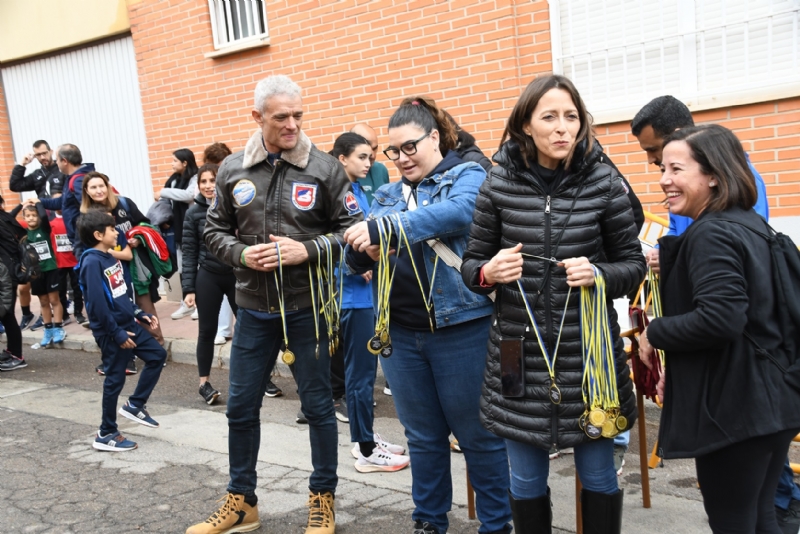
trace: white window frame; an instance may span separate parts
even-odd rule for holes
[[[696,111],[776,100],[800,95],[800,22],[794,20],[793,35],[793,49],[786,52],[794,54],[793,60],[798,77],[788,82],[777,84],[766,78],[759,87],[726,91],[722,89],[713,93],[702,93],[698,91],[698,69],[703,68],[698,60],[696,48],[699,36],[710,30],[728,27],[720,24],[706,27],[697,27],[695,19],[695,3],[703,0],[677,0],[679,7],[679,31],[675,34],[655,38],[647,42],[657,42],[676,37],[680,38],[680,94],[672,94],[683,101],[692,111]],[[612,109],[592,109],[591,101],[587,104],[596,124],[602,124],[630,120],[642,106],[652,99],[664,93],[646,95],[643,90],[639,99],[628,99]],[[564,72],[561,31],[561,6],[571,0],[548,0],[549,7],[553,72],[570,77],[570,72]],[[796,7],[771,14],[765,18],[792,12],[800,14],[800,4]],[[589,52],[590,56],[597,54],[602,57],[610,48],[599,48]],[[603,9],[599,1],[596,9]],[[601,72],[597,77],[604,77]]]
[[[231,49],[244,49],[269,44],[269,29],[266,8],[266,0],[208,0],[213,40],[215,50],[223,51]],[[234,37],[229,39],[229,35]]]

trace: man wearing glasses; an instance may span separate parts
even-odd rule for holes
[[[46,140],[37,140],[33,145],[33,152],[26,155],[19,164],[15,165],[12,171],[9,186],[12,192],[20,192],[35,191],[39,198],[47,198],[62,191],[66,178],[60,171],[52,156],[51,148]],[[25,176],[26,167],[35,158],[40,164],[40,168]]]

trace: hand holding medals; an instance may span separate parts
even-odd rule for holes
[[[367,347],[370,353],[387,357],[391,356],[393,351],[389,334],[389,316],[390,312],[389,299],[394,273],[394,269],[389,266],[390,247],[393,230],[392,224],[383,218],[376,220],[379,237],[379,258],[377,262],[377,271],[375,279],[377,287],[377,301],[376,305],[377,313],[375,329],[375,335],[368,342]]]

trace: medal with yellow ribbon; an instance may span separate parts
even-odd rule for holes
[[[412,250],[399,215],[395,214],[399,231],[400,237],[408,252],[410,261],[419,287],[428,316],[431,332],[434,332],[433,317],[432,313],[433,303],[432,298],[434,285],[438,264],[439,257],[437,254],[434,261],[433,271],[430,282],[428,295],[426,295],[422,281],[414,259]]]
[[[391,223],[383,219],[376,219],[379,238],[379,257],[377,263],[375,280],[377,293],[375,335],[368,342],[367,347],[370,353],[388,358],[392,352],[389,330],[390,308],[389,299],[396,266],[391,267],[390,256],[391,239],[393,234],[393,227]]]
[[[275,246],[278,263],[278,268],[273,271],[277,288],[279,308],[280,312],[283,331],[284,342],[285,348],[282,357],[282,361],[289,366],[295,362],[295,354],[289,349],[285,310],[283,287],[283,279],[282,262],[279,243],[275,242]]]

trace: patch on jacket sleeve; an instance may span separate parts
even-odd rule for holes
[[[233,189],[233,200],[238,207],[243,207],[249,205],[255,197],[256,193],[256,188],[253,182],[245,179],[237,182]]]
[[[343,203],[345,208],[350,216],[363,212],[359,206],[357,199],[354,193],[349,190],[343,198]]]
[[[621,177],[619,179],[620,183],[624,190],[626,194],[629,194],[630,192],[629,188],[625,180]]]
[[[317,195],[318,185],[316,184],[310,184],[296,182],[292,184],[292,202],[296,208],[305,211],[312,209],[315,205]]]

